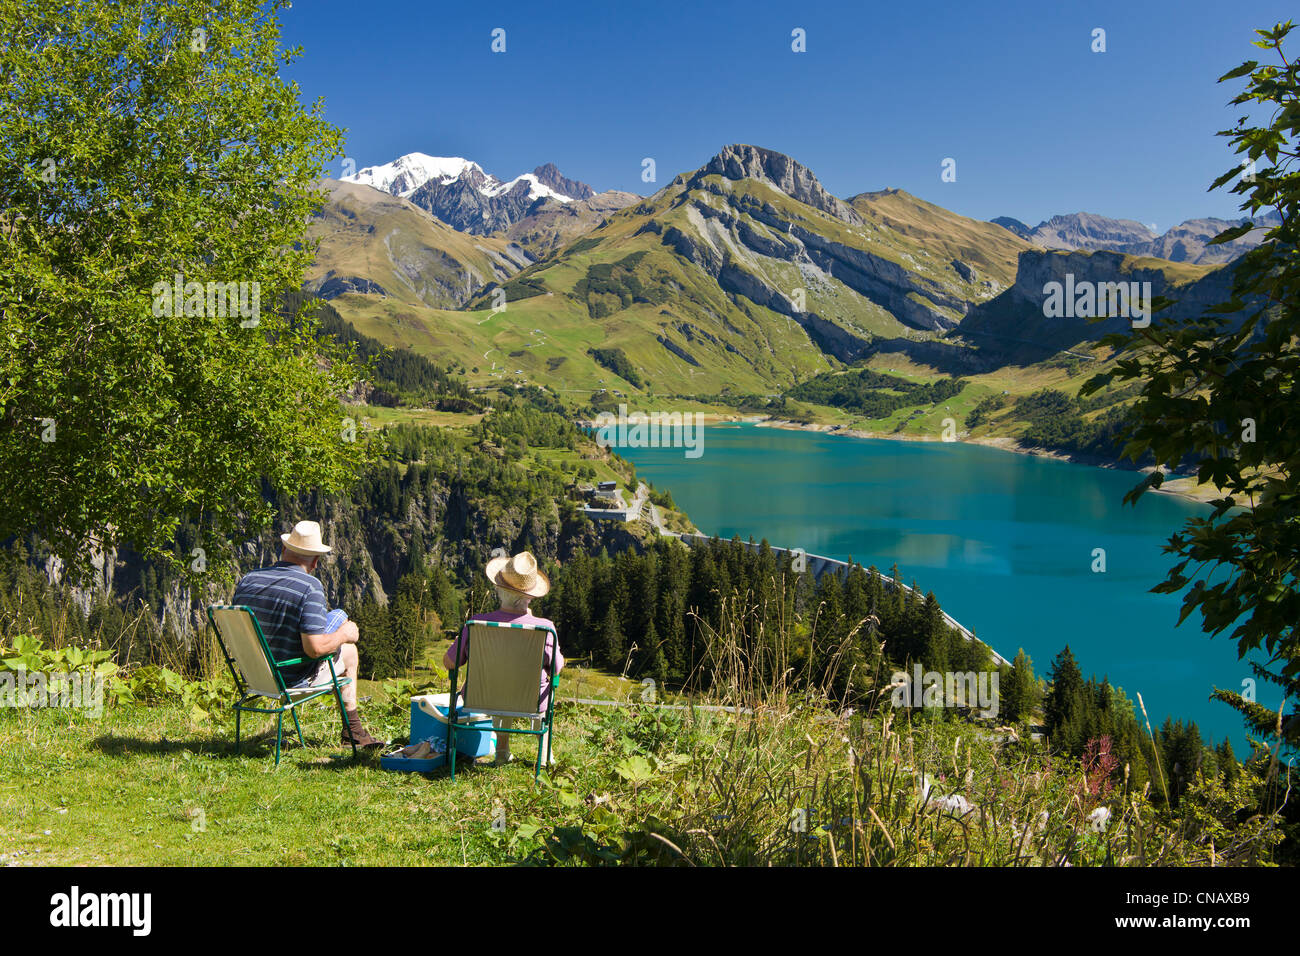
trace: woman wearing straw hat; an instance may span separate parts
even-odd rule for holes
[[[550,620],[532,615],[529,611],[530,600],[542,597],[549,592],[550,585],[547,576],[539,569],[532,553],[523,552],[510,557],[494,557],[486,564],[485,573],[495,587],[500,607],[497,611],[476,615],[470,621],[503,622],[556,629]],[[547,676],[548,666],[554,658],[554,672],[558,674],[566,662],[555,640],[548,637],[543,658],[543,670],[539,687],[539,712],[546,710],[551,689]],[[464,665],[468,658],[466,650],[468,622],[444,656],[443,664],[448,670]],[[509,734],[497,734],[496,763],[503,764],[513,759],[510,754]],[[494,725],[499,728],[512,726],[515,719],[494,717]],[[541,742],[542,752],[547,753],[548,735],[543,735]]]

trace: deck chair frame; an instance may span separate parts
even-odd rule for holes
[[[467,664],[454,667],[450,673],[451,688],[447,726],[446,750],[451,768],[451,780],[455,781],[455,742],[457,730],[482,730],[472,724],[458,722],[456,705],[458,679],[460,668],[470,666],[470,642],[473,626],[493,628],[539,631],[550,635],[552,650],[550,662],[546,667],[549,677],[549,690],[545,712],[522,713],[486,709],[467,702],[466,707],[472,707],[475,714],[485,714],[489,716],[510,717],[540,722],[540,729],[507,728],[495,727],[495,733],[531,735],[538,737],[538,753],[535,768],[534,781],[538,779],[542,762],[542,738],[546,741],[546,762],[549,767],[551,752],[551,734],[555,699],[558,692],[558,675],[555,670],[556,657],[559,651],[558,636],[553,627],[541,627],[509,622],[471,620],[464,625],[464,652]],[[470,683],[466,680],[466,691]]]
[[[232,705],[236,714],[236,753],[241,749],[241,718],[243,713],[275,714],[277,718],[275,761],[277,768],[281,758],[284,712],[291,713],[301,746],[306,746],[297,712],[298,706],[333,693],[344,727],[349,726],[340,688],[353,682],[351,677],[340,678],[334,669],[333,655],[315,659],[306,655],[281,662],[275,659],[253,610],[246,605],[212,605],[207,608],[207,618],[217,636],[220,647],[232,674],[240,699]],[[260,648],[270,670],[278,697],[263,690],[253,690],[243,674],[214,615],[222,611],[245,612],[250,620]],[[290,689],[285,682],[282,671],[290,667],[323,660],[328,661],[331,679],[329,684],[308,688]],[[279,705],[275,707],[256,707],[249,703],[260,698],[272,699]],[[355,739],[352,743],[353,758],[358,755]]]

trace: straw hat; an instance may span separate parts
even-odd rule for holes
[[[280,535],[283,545],[288,549],[299,554],[319,556],[331,552],[331,546],[323,544],[321,537],[321,527],[316,521],[300,521],[294,526],[293,531]]]
[[[549,592],[550,586],[549,579],[538,567],[536,560],[531,553],[523,552],[510,557],[494,557],[488,561],[485,572],[492,584],[537,598],[544,596]]]

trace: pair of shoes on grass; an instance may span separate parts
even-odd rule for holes
[[[396,751],[394,755],[409,759],[430,759],[445,754],[445,741],[439,738],[432,738],[414,742]]]
[[[410,759],[427,759],[433,756],[429,740],[424,740],[402,748],[398,752],[403,758]]]

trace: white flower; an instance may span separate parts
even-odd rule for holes
[[[1038,829],[1045,829],[1049,820],[1049,812],[1043,809],[1038,816],[1036,824]]]
[[[1094,832],[1100,833],[1105,831],[1107,825],[1111,815],[1110,809],[1106,807],[1098,807],[1089,814],[1087,823]]]
[[[964,796],[957,794],[944,797],[936,801],[934,805],[943,810],[948,810],[955,813],[959,816],[963,816],[973,811],[974,807],[968,802]]]
[[[928,802],[933,785],[931,780],[928,775],[923,775],[919,797],[921,804]]]

